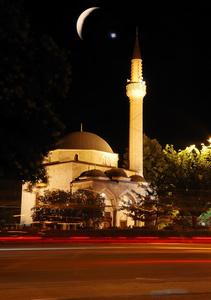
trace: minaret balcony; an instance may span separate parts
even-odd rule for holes
[[[126,93],[131,102],[131,100],[139,100],[143,99],[143,98],[146,94],[146,85],[144,81],[140,81],[142,82],[130,82],[126,87]]]

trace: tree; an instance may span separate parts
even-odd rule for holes
[[[155,189],[159,198],[159,202],[160,208],[168,207],[168,210],[164,209],[168,216],[168,223],[182,224],[188,224],[187,219],[191,216],[192,227],[196,228],[198,217],[209,209],[211,202],[211,144],[210,146],[211,139],[208,144],[203,144],[201,149],[196,148],[194,145],[190,146],[183,150],[176,151],[173,145],[166,145],[165,149],[162,149],[161,145],[156,140],[152,140],[144,135],[144,176],[146,181],[150,182]],[[165,218],[161,208],[161,216],[158,209],[158,218],[160,220]],[[125,154],[125,162],[128,163],[128,156]],[[171,214],[169,209],[172,209]]]
[[[33,221],[38,221],[42,222],[45,221],[83,224],[82,226],[97,228],[103,221],[104,210],[105,208],[104,199],[99,193],[95,193],[91,190],[86,190],[80,189],[73,194],[70,192],[66,192],[61,190],[51,191],[45,191],[44,195],[40,196],[38,199],[39,205],[33,208],[33,213],[32,215]]]
[[[211,209],[210,209],[205,213],[204,213],[201,215],[200,216],[198,219],[198,223],[199,221],[201,226],[203,222],[204,223],[203,226],[206,226],[210,228],[211,224]]]
[[[210,199],[211,195],[211,147],[203,145],[201,150],[197,149],[194,145],[188,147],[184,150],[176,152],[172,146],[167,145],[164,151],[169,166],[168,171],[169,194],[168,195],[171,203],[177,207],[180,212],[180,216],[186,216],[190,215],[192,219],[192,227],[197,228],[197,221],[199,216],[207,211],[211,205]]]
[[[123,155],[123,162],[122,167],[126,169],[129,169],[129,149],[128,146],[125,150],[125,153]]]
[[[63,132],[64,126],[60,120],[55,108],[57,103],[61,101],[67,95],[70,81],[70,68],[67,53],[59,48],[51,38],[47,36],[36,38],[31,31],[28,19],[23,13],[23,1],[19,0],[14,1],[0,0],[0,20],[1,24],[0,29],[0,39],[1,47],[0,51],[1,63],[0,73],[1,75],[0,85],[1,89],[0,104],[0,138],[3,142],[1,146],[0,160],[1,166],[1,173],[4,178],[10,178],[35,181],[44,178],[44,170],[42,166],[43,157],[53,148]]]
[[[158,194],[165,192],[166,188],[166,180],[168,169],[168,165],[166,159],[165,153],[163,151],[162,147],[158,142],[156,139],[151,139],[145,135],[144,134],[143,153],[143,169],[144,177],[152,186],[156,188]]]
[[[154,189],[152,188],[146,188],[146,194],[142,195],[134,191],[132,192],[136,195],[136,199],[137,199],[136,203],[122,199],[121,203],[122,203],[120,210],[126,210],[126,215],[131,218],[135,221],[140,221],[145,222],[145,225],[152,223],[156,220],[157,209],[156,206],[158,204],[156,194]]]
[[[146,181],[150,183],[153,187],[156,187],[157,191],[158,194],[162,193],[166,188],[165,180],[167,175],[168,167],[165,154],[163,151],[162,147],[158,142],[156,139],[151,139],[144,134],[143,137],[143,174]],[[128,154],[129,149],[127,147],[124,156],[124,160],[123,167],[125,168],[129,168],[129,152]]]

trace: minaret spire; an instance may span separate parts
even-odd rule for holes
[[[134,49],[133,54],[133,59],[141,59],[141,54],[139,45],[138,34],[138,26],[136,26],[136,37]]]
[[[136,37],[132,60],[131,61],[131,77],[129,83],[126,87],[126,93],[129,99],[130,103],[129,133],[129,168],[134,171],[136,171],[139,175],[143,176],[143,99],[146,94],[146,86],[143,80],[142,69],[142,62],[140,50],[139,46],[138,33],[138,27],[136,27]]]

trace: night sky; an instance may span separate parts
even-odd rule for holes
[[[49,1],[30,0],[25,2],[25,8],[30,17],[32,28],[38,35],[46,33],[52,36],[59,46],[71,52],[70,59],[72,67],[72,81],[69,96],[61,105],[61,117],[66,126],[66,133],[80,130],[80,124],[83,123],[83,130],[97,134],[106,140],[115,152],[123,154],[128,144],[129,101],[126,95],[126,87],[127,81],[130,77],[130,65],[135,39],[135,29],[137,24],[139,28],[139,37],[143,68],[143,74],[147,87],[147,94],[144,99],[144,132],[151,138],[156,138],[161,145],[172,144],[178,149],[182,149],[191,144],[199,144],[206,141],[211,135],[210,108],[210,76],[211,72],[210,53],[210,19],[211,5],[209,1],[118,1],[83,1],[61,0]],[[102,7],[88,16],[83,27],[83,41],[77,36],[76,27],[77,18],[84,10],[93,6]],[[110,33],[116,33],[116,38],[111,38]]]

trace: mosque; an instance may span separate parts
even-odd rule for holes
[[[143,226],[142,222],[138,221],[134,225],[134,220],[126,215],[124,210],[119,210],[122,201],[127,201],[136,203],[136,197],[137,193],[144,195],[146,191],[147,182],[143,179],[143,99],[146,94],[146,85],[143,80],[142,71],[142,64],[137,31],[133,55],[131,62],[131,75],[126,88],[126,93],[129,99],[130,106],[129,125],[129,169],[118,168],[118,161],[119,157],[105,140],[93,133],[81,131],[71,133],[64,138],[58,145],[57,149],[50,151],[44,161],[44,165],[49,179],[47,185],[43,186],[38,184],[30,193],[27,188],[27,183],[23,184],[22,191],[21,214],[21,224],[28,225],[32,224],[32,208],[37,205],[37,197],[46,190],[52,191],[57,189],[74,192],[80,189],[90,189],[104,196],[105,202],[105,221],[102,227],[118,226],[116,227],[125,228],[129,226]],[[68,228],[68,223],[63,226]]]

